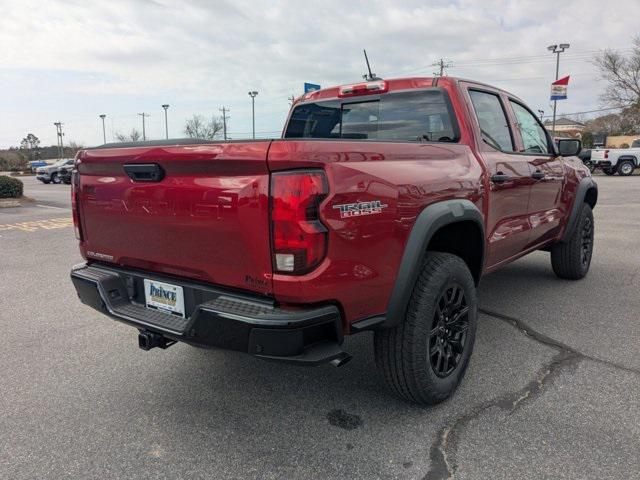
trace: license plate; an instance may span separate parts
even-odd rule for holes
[[[185,317],[184,296],[182,287],[152,280],[144,279],[145,296],[146,302],[146,307],[152,309],[157,310],[184,318]]]

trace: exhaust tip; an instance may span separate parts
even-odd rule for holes
[[[341,352],[338,357],[337,357],[329,362],[329,363],[335,367],[340,367],[352,360],[353,356],[345,352]]]

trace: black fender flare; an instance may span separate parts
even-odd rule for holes
[[[409,235],[392,292],[387,306],[387,310],[384,321],[376,326],[383,328],[390,328],[399,324],[404,318],[413,288],[420,272],[421,265],[429,244],[434,234],[441,228],[450,224],[471,220],[479,226],[483,244],[481,250],[483,257],[480,263],[481,271],[484,263],[485,242],[484,227],[484,218],[477,206],[467,199],[454,199],[439,202],[429,205],[419,214]]]
[[[581,206],[585,201],[587,193],[590,189],[595,189],[594,207],[597,200],[598,189],[597,184],[592,177],[583,177],[580,181],[577,187],[574,202],[572,206],[568,221],[563,235],[561,241],[566,242],[570,239],[576,226],[577,221]]]

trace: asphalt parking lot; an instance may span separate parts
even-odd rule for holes
[[[596,243],[591,272],[582,282],[561,281],[553,275],[547,253],[537,252],[483,279],[480,292],[482,310],[476,347],[466,379],[452,399],[434,408],[417,408],[392,398],[375,372],[370,333],[347,339],[346,348],[355,358],[343,367],[304,368],[264,362],[235,352],[199,350],[179,343],[167,350],[139,351],[135,330],[98,314],[78,301],[68,277],[70,266],[81,261],[70,221],[68,185],[39,185],[33,177],[25,177],[25,193],[36,201],[28,206],[0,209],[0,323],[3,340],[0,352],[0,477],[10,479],[55,478],[194,478],[265,479],[356,478],[459,479],[580,478],[599,479],[640,478],[640,177],[597,177],[601,193],[596,211]]]

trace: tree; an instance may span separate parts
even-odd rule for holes
[[[33,134],[29,133],[26,137],[21,140],[20,147],[21,149],[26,151],[28,156],[29,160],[31,160],[38,157],[38,153],[40,144],[40,140]]]
[[[184,132],[188,137],[212,140],[220,137],[223,130],[223,122],[221,118],[212,116],[208,123],[203,116],[194,114],[191,119],[188,119],[185,123]]]
[[[136,142],[140,140],[142,136],[142,135],[136,128],[132,128],[131,132],[129,134],[125,134],[118,132],[114,133],[116,138],[119,142],[130,142],[128,141]]]
[[[627,57],[614,50],[607,49],[595,58],[595,64],[600,69],[601,77],[608,83],[605,91],[601,96],[601,101],[606,104],[613,104],[614,106],[623,107],[631,105],[640,105],[640,35],[633,38],[631,53]]]

